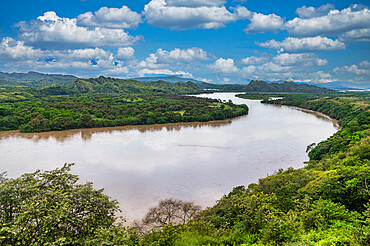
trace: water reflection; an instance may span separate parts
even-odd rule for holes
[[[337,130],[332,121],[322,116],[303,112],[294,108],[260,104],[259,101],[236,98],[233,93],[216,93],[209,95],[199,95],[227,100],[231,99],[235,103],[246,103],[250,109],[248,116],[231,120],[205,123],[193,123],[146,126],[132,126],[113,128],[87,129],[33,134],[22,134],[15,132],[0,133],[0,172],[7,170],[10,177],[16,177],[26,172],[33,172],[37,169],[48,170],[60,167],[65,163],[76,163],[71,172],[80,175],[82,182],[93,181],[95,188],[105,188],[105,193],[118,200],[124,216],[130,220],[141,218],[147,210],[161,199],[173,197],[179,199],[194,201],[204,207],[212,205],[235,186],[246,185],[272,173],[279,168],[302,167],[307,158],[305,151],[308,144],[321,141],[332,135]]]
[[[176,123],[160,124],[155,125],[133,126],[127,126],[111,127],[99,128],[81,129],[77,129],[62,131],[56,131],[36,133],[21,133],[18,131],[10,131],[0,132],[0,140],[5,140],[11,138],[23,138],[32,140],[35,142],[51,138],[56,140],[59,142],[63,142],[72,138],[75,136],[81,136],[81,139],[85,141],[91,140],[92,136],[99,133],[113,133],[117,131],[124,131],[137,130],[140,132],[152,131],[151,132],[157,131],[161,131],[164,129],[168,132],[175,131],[179,131],[184,128],[201,128],[205,126],[214,127],[218,127],[231,124],[232,119],[226,119],[228,120],[205,122]]]

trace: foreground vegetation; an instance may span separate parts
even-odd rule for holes
[[[229,194],[225,195],[211,207],[199,212],[199,207],[193,204],[169,199],[160,202],[158,206],[151,209],[142,221],[138,222],[134,228],[126,228],[112,215],[118,208],[116,203],[103,195],[101,191],[96,191],[91,188],[91,184],[77,185],[75,176],[68,174],[69,166],[51,172],[26,174],[17,179],[0,178],[0,209],[5,212],[0,216],[0,243],[4,245],[54,245],[218,245],[370,245],[370,127],[369,97],[365,95],[322,96],[302,99],[302,95],[291,95],[279,100],[266,100],[265,103],[292,105],[323,112],[338,120],[342,129],[327,140],[308,148],[310,159],[305,168],[297,169],[278,170],[275,174],[259,180],[258,184],[252,184],[247,187],[241,186],[234,188]]]

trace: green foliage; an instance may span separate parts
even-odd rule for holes
[[[67,164],[60,169],[45,172],[37,171],[33,173],[25,174],[18,178],[9,180],[3,179],[0,185],[0,233],[0,245],[86,245],[85,242],[91,242],[90,245],[94,245],[93,242],[111,241],[108,233],[113,232],[117,233],[120,237],[117,242],[124,240],[129,241],[134,239],[134,233],[128,232],[122,227],[117,227],[115,214],[119,209],[116,201],[103,194],[103,190],[96,190],[92,187],[92,183],[80,184],[77,176],[69,173],[71,164]]]
[[[187,96],[169,95],[164,94],[158,95],[147,95],[143,94],[135,95],[103,94],[85,94],[77,96],[35,96],[31,99],[27,99],[14,102],[3,103],[0,107],[0,130],[19,130],[23,132],[39,132],[52,130],[56,131],[69,129],[99,127],[154,124],[203,121],[221,120],[238,116],[243,115],[248,113],[248,107],[244,105],[235,105],[231,103],[222,103],[217,100]]]
[[[191,94],[198,93],[203,91],[202,89],[192,82],[180,83],[182,82],[174,83],[168,83],[160,80],[155,82],[142,83],[138,81],[134,80],[117,79],[113,78],[100,76],[99,78],[79,79],[72,83],[68,85],[50,91],[50,89],[46,88],[39,90],[39,93],[44,94],[50,95],[51,94],[55,95],[56,92],[59,91],[60,95],[69,94],[97,93],[110,93],[131,94],[154,93],[182,94]]]

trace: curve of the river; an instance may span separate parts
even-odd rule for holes
[[[65,163],[76,163],[71,172],[79,175],[82,182],[93,181],[95,188],[105,188],[105,193],[118,200],[123,214],[129,221],[142,217],[149,208],[157,204],[160,199],[173,198],[192,201],[205,207],[213,205],[216,200],[236,186],[250,184],[280,168],[302,167],[307,159],[306,146],[313,142],[317,143],[327,138],[337,131],[336,123],[323,115],[308,113],[295,108],[262,104],[257,100],[248,100],[235,97],[235,93],[216,93],[212,94],[197,95],[225,100],[231,99],[234,103],[249,105],[249,115],[230,120],[204,123],[170,124],[150,126],[134,126],[111,128],[75,130],[32,134],[23,134],[16,132],[0,132],[0,172],[7,171],[9,177],[17,177],[26,172],[33,172],[37,169],[50,170],[61,166]]]

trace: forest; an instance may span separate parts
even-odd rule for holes
[[[248,107],[244,105],[235,105],[231,102],[223,102],[216,100],[179,95],[180,94],[201,93],[201,89],[191,82],[173,84],[162,81],[143,83],[137,81],[116,79],[105,77],[100,77],[95,79],[78,80],[67,85],[55,85],[38,88],[0,88],[0,131],[17,130],[24,132],[33,132],[56,131],[80,128],[109,127],[131,125],[141,125],[186,122],[205,122],[215,120],[222,120],[248,114]]]
[[[327,140],[308,146],[310,160],[304,168],[298,169],[277,170],[275,174],[260,179],[259,183],[236,187],[217,201],[214,206],[201,210],[199,206],[190,202],[168,199],[160,201],[158,205],[150,209],[145,217],[132,226],[123,226],[123,219],[114,215],[119,209],[117,202],[104,195],[102,190],[94,190],[91,183],[79,184],[77,176],[70,174],[71,164],[67,164],[62,168],[50,171],[25,174],[18,178],[8,179],[5,172],[0,177],[0,208],[4,211],[0,216],[0,244],[5,245],[62,245],[370,245],[370,134],[369,125],[370,121],[369,98],[367,94],[340,95],[312,95],[308,98],[299,94],[288,94],[277,100],[264,100],[263,103],[291,105],[322,112],[338,120],[341,126],[340,130]]]

